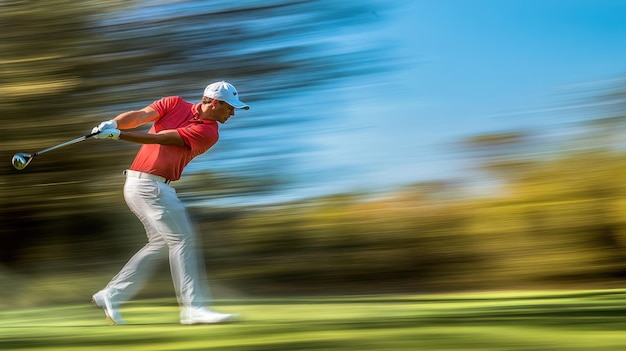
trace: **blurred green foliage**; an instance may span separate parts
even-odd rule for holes
[[[331,197],[241,215],[213,229],[216,221],[203,221],[209,240],[208,258],[211,265],[223,278],[258,279],[258,286],[281,290],[304,289],[308,291],[359,291],[378,292],[439,290],[584,286],[602,286],[620,283],[626,276],[626,187],[620,177],[626,170],[626,162],[620,155],[598,154],[568,155],[549,162],[538,161],[518,171],[519,180],[509,183],[503,191],[488,197],[451,197],[445,187],[408,187],[384,199],[366,200],[359,196]]]

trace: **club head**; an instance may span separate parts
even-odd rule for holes
[[[12,164],[16,170],[21,170],[23,169],[32,161],[33,155],[32,155],[28,153],[18,153],[13,156],[12,160]]]

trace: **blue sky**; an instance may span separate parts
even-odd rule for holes
[[[398,70],[362,80],[349,81],[290,104],[281,104],[281,108],[292,108],[295,114],[305,111],[325,116],[325,121],[310,129],[287,133],[271,129],[264,132],[280,134],[273,140],[284,145],[304,144],[309,148],[293,162],[286,162],[282,170],[296,181],[287,191],[278,195],[277,201],[324,193],[393,189],[404,184],[422,181],[463,178],[469,175],[472,166],[462,153],[454,152],[454,144],[467,137],[494,132],[525,130],[556,130],[577,118],[589,118],[563,104],[568,95],[626,76],[626,1],[618,0],[406,0],[398,2],[393,10],[381,10],[375,7],[364,16],[377,16],[372,30],[341,34],[347,48],[374,41],[391,45],[384,58],[397,65]],[[249,115],[271,113],[275,107],[258,104]],[[210,157],[212,165],[227,164],[228,155]]]
[[[615,79],[626,74],[626,1],[570,0],[566,1],[506,0],[433,0],[429,1],[407,1],[399,9],[381,14],[388,23],[374,35],[375,39],[396,42],[395,51],[389,54],[401,61],[403,69],[357,89],[346,88],[341,92],[349,103],[341,109],[341,116],[333,119],[329,132],[314,138],[319,145],[317,155],[326,166],[345,170],[331,181],[319,181],[311,186],[344,189],[386,188],[422,180],[457,178],[470,167],[458,153],[451,152],[451,145],[465,137],[486,133],[524,129],[556,128],[568,119],[567,113],[558,113],[562,95],[595,82]]]

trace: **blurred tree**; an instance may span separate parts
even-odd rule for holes
[[[502,179],[510,179],[516,176],[522,168],[527,167],[530,163],[534,162],[534,156],[531,151],[533,144],[533,136],[525,132],[510,132],[492,133],[472,136],[462,140],[459,144],[462,152],[476,160],[477,168],[487,172],[487,177],[494,177]]]
[[[137,146],[125,144],[87,142],[55,151],[35,161],[23,172],[12,169],[8,161],[16,151],[36,151],[86,133],[99,121],[129,109],[141,108],[162,96],[177,94],[193,100],[200,100],[201,88],[211,81],[228,77],[244,92],[249,102],[273,101],[277,103],[310,92],[314,87],[329,86],[349,77],[370,75],[383,69],[376,45],[348,45],[349,41],[341,38],[344,29],[373,24],[376,19],[369,4],[336,2],[328,0],[306,1],[250,1],[234,3],[219,1],[89,1],[52,0],[43,5],[33,1],[0,1],[0,128],[1,158],[7,161],[0,169],[0,218],[4,224],[0,230],[1,262],[18,262],[23,252],[61,234],[50,230],[68,231],[55,223],[92,222],[92,235],[119,227],[108,219],[122,212],[121,176],[102,176],[129,165]],[[219,145],[231,150],[230,157],[238,158],[247,176],[277,173],[271,169],[283,165],[289,152],[297,152],[298,146],[286,148],[284,144],[268,143],[275,133],[266,133],[264,137],[254,137],[254,147],[248,151],[249,137],[242,146],[237,138],[224,138]],[[243,177],[214,175],[221,183],[196,192],[191,185],[184,186],[190,197],[224,195],[223,189],[230,188],[230,193],[267,191],[283,180],[275,176],[253,183]],[[271,109],[271,114],[239,121],[232,129],[244,131],[310,123],[312,114],[302,115]],[[81,231],[66,233],[71,237],[81,237]],[[27,227],[29,241],[20,236]],[[252,168],[244,166],[260,159]],[[123,238],[123,231],[115,230]]]
[[[497,179],[501,187],[493,196],[492,202],[484,202],[475,208],[475,217],[477,232],[484,238],[485,252],[496,253],[491,259],[500,262],[501,271],[541,281],[594,281],[626,275],[626,219],[622,211],[626,190],[621,178],[626,169],[624,158],[625,123],[623,86],[610,85],[599,90],[579,91],[567,102],[575,106],[583,106],[574,111],[589,117],[579,122],[556,126],[560,129],[557,138],[546,138],[544,131],[499,133],[475,136],[464,141],[465,151],[488,176]]]
[[[0,230],[0,263],[21,264],[31,248],[49,245],[52,238],[65,233],[54,233],[55,223],[66,223],[106,209],[112,198],[101,193],[96,197],[89,196],[94,175],[97,171],[97,154],[88,146],[55,152],[59,159],[52,163],[53,157],[43,157],[35,161],[32,168],[20,172],[13,169],[8,161],[15,151],[32,151],[53,145],[85,132],[85,120],[71,97],[90,76],[81,71],[74,58],[87,55],[84,43],[94,42],[94,33],[89,30],[94,16],[120,8],[118,2],[113,1],[106,5],[98,1],[75,2],[64,0],[52,0],[44,6],[31,1],[8,1],[0,3],[0,82],[1,158],[7,161],[0,169],[0,218],[3,224]],[[100,224],[95,220],[90,223],[94,226]],[[80,232],[71,233],[77,236],[85,234]]]

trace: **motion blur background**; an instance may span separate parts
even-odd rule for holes
[[[15,152],[34,152],[87,133],[98,123],[127,110],[140,109],[163,96],[176,95],[198,102],[207,83],[224,79],[233,83],[252,110],[240,112],[221,128],[221,140],[215,148],[193,161],[176,187],[202,235],[209,277],[217,297],[299,294],[355,294],[532,288],[623,287],[626,282],[626,211],[625,156],[626,63],[626,4],[619,1],[414,1],[158,1],[5,1],[0,1],[0,137],[0,208],[0,307],[88,300],[145,241],[144,231],[122,200],[123,171],[131,162],[139,146],[126,143],[90,140],[40,156],[24,171],[13,170],[9,160]],[[141,296],[173,296],[167,263]]]

